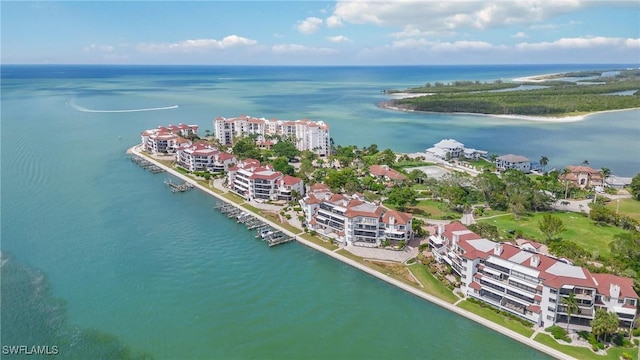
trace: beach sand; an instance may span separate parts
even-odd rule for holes
[[[297,241],[311,248],[362,271],[412,294],[482,325],[492,330],[509,337],[532,348],[558,359],[565,359],[570,360],[575,358],[570,356],[536,341],[532,339],[537,333],[535,331],[533,337],[529,338],[461,308],[438,298],[366,266],[356,261],[341,255],[305,239],[300,236],[303,232],[295,234],[275,223],[251,211],[251,215],[292,237]],[[201,185],[191,178],[157,161],[150,157],[142,155],[139,150],[140,145],[136,145],[127,150],[127,153],[135,154],[141,156],[167,171],[169,173],[179,178],[192,184],[204,192],[228,204],[230,204],[244,211],[248,210],[238,204],[232,202],[224,197]]]

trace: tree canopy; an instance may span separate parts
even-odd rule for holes
[[[549,214],[545,214],[542,219],[538,222],[538,226],[539,230],[543,233],[548,241],[550,241],[556,236],[565,230],[562,220],[559,218]]]

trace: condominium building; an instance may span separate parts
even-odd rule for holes
[[[141,134],[141,144],[145,150],[153,154],[162,153],[175,153],[176,148],[181,145],[189,144],[192,142],[185,137],[198,134],[198,125],[192,125],[178,124],[180,125],[159,126],[155,129],[144,130]]]
[[[256,135],[256,141],[263,143],[277,135],[282,137],[291,139],[295,144],[297,149],[301,151],[305,150],[309,150],[321,156],[327,156],[330,152],[330,138],[329,125],[321,121],[302,120],[288,121],[273,119],[257,118],[245,115],[232,118],[217,117],[213,122],[216,138],[222,145],[233,145],[234,139],[250,135]]]
[[[454,272],[461,277],[462,289],[465,294],[539,325],[546,327],[556,324],[566,325],[575,330],[590,330],[590,323],[594,318],[596,309],[603,308],[618,315],[621,327],[629,328],[635,320],[638,297],[633,288],[633,279],[607,274],[591,274],[588,269],[572,265],[570,261],[539,253],[531,246],[519,247],[510,243],[500,243],[482,238],[468,229],[462,223],[457,222],[446,225],[440,225],[436,233],[429,237],[429,243],[436,261],[449,264]],[[573,311],[570,317],[563,299],[568,298],[571,293],[576,299],[579,311]]]
[[[361,194],[345,195],[332,193],[326,185],[316,184],[309,190],[307,194],[300,202],[305,215],[305,220],[308,227],[343,244],[351,245],[380,246],[386,239],[397,242],[410,240],[412,236],[412,215],[404,212],[386,210],[381,206],[366,201]]]
[[[217,148],[204,142],[196,142],[198,143],[179,146],[176,150],[176,157],[178,165],[187,170],[192,171],[206,171],[215,172],[228,171],[229,165],[237,163],[237,161],[234,155],[224,152],[220,152]]]
[[[228,169],[228,174],[227,185],[230,190],[247,200],[261,199],[264,200],[281,200],[290,201],[293,196],[293,191],[296,191],[300,196],[304,195],[304,185],[302,180],[298,178],[284,174],[278,171],[274,171],[270,165],[262,166],[258,160],[250,159],[246,159],[238,163],[234,166]]]

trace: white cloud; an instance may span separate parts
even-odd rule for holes
[[[523,32],[517,32],[517,33],[511,36],[511,38],[528,38],[528,35]]]
[[[573,0],[538,1],[532,0],[510,1],[433,1],[416,0],[396,1],[344,0],[340,0],[336,5],[331,22],[335,23],[370,24],[402,27],[408,35],[410,31],[450,31],[468,28],[473,29],[486,29],[517,24],[528,25],[542,22],[552,17],[574,11],[584,5],[581,1]]]
[[[348,37],[341,35],[337,35],[339,36],[327,37],[327,39],[331,42],[337,43],[344,42],[353,42]]]
[[[515,46],[519,51],[544,51],[557,50],[580,49],[609,48],[613,49],[628,48],[635,48],[640,47],[640,39],[631,39],[604,37],[579,37],[575,38],[562,38],[555,41],[549,42],[527,43],[529,42],[520,43]]]
[[[325,20],[326,24],[329,28],[339,27],[343,25],[341,20],[339,17],[335,16],[332,15]]]
[[[85,46],[84,52],[90,53],[99,52],[107,52],[105,53],[111,52],[115,50],[115,47],[110,45],[100,45],[92,44],[86,47]]]
[[[311,47],[295,44],[282,44],[278,45],[274,45],[271,50],[276,54],[333,54],[338,52],[335,49]]]
[[[138,44],[137,49],[144,52],[186,52],[201,51],[221,49],[225,49],[235,47],[256,45],[258,41],[234,35],[228,35],[221,40],[211,39],[198,39],[186,40],[175,43],[144,43]]]
[[[320,27],[323,23],[323,20],[319,18],[313,17],[309,17],[304,20],[298,22],[296,26],[299,32],[303,33],[304,34],[312,34],[316,32]]]

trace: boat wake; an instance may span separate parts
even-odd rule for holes
[[[139,112],[152,111],[169,110],[178,108],[180,106],[176,105],[163,107],[150,108],[132,109],[110,110],[103,110],[91,109],[85,108],[76,104],[72,101],[67,101],[66,104],[81,112],[98,113],[122,113]]]

